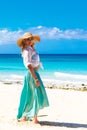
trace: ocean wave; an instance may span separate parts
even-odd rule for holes
[[[3,82],[19,82],[23,81],[23,75],[11,74],[8,74],[4,75],[0,75],[0,81]]]
[[[80,75],[74,74],[64,73],[58,72],[54,72],[54,75],[57,77],[63,76],[64,77],[73,78],[86,79],[87,79],[87,75]]]
[[[22,79],[23,79],[24,76],[20,75],[12,74],[14,75],[10,75],[11,78]]]
[[[75,83],[73,82],[80,83],[87,83],[87,75],[82,75],[74,74],[64,73],[58,72],[54,72],[51,76],[49,75],[45,76],[47,75],[43,76],[41,76],[43,82],[46,83],[65,83],[63,82],[67,83],[65,82],[72,83],[70,82]],[[8,75],[9,74],[5,75],[1,76],[3,75],[0,76],[0,81],[13,82],[23,82],[24,75],[22,74],[10,74]]]
[[[68,80],[69,82],[69,80],[73,81],[77,81],[82,82],[82,81],[87,82],[87,75],[83,75],[75,74],[64,73],[58,72],[54,72],[55,77],[62,80]]]

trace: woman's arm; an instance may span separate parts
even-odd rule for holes
[[[31,64],[30,65],[29,63],[28,68],[34,79],[36,86],[39,87],[40,85],[40,83],[37,77]]]

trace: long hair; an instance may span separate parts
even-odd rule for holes
[[[24,39],[22,42],[22,53],[23,51],[28,45],[26,45],[26,41]],[[34,44],[33,43],[31,47],[34,48]]]
[[[23,40],[22,43],[22,53],[23,51],[26,47],[27,46],[25,40]]]

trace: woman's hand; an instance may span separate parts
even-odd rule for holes
[[[40,81],[37,79],[35,79],[35,84],[38,88],[40,85]]]

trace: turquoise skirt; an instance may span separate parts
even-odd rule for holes
[[[28,120],[31,120],[33,116],[38,114],[40,108],[41,109],[45,107],[49,106],[49,103],[48,98],[46,93],[45,88],[39,74],[37,70],[35,70],[35,73],[40,82],[40,86],[38,88],[35,84],[35,83],[34,79],[29,71],[30,70],[28,70],[24,78],[23,88],[21,94],[20,98],[20,102],[19,106],[18,111],[17,119],[19,119],[24,116],[26,116],[27,121]]]

